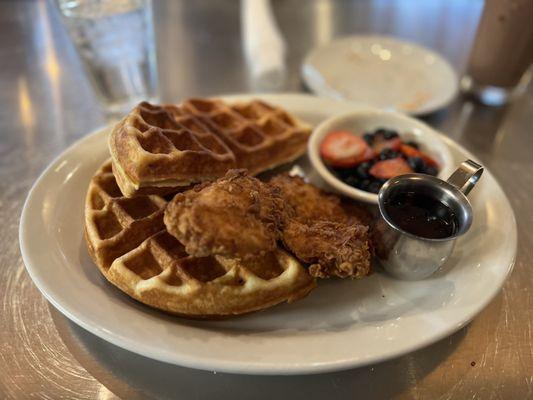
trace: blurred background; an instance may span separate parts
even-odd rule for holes
[[[373,33],[386,34],[409,40],[437,50],[460,72],[465,68],[482,8],[484,2],[473,0],[425,1],[410,0],[356,1],[335,1],[321,0],[301,2],[297,0],[276,0],[273,9],[275,19],[286,42],[287,50],[287,79],[279,89],[285,91],[301,91],[300,66],[307,52],[314,47],[327,43],[336,37],[357,33]],[[249,79],[240,21],[240,2],[235,0],[182,2],[155,0],[153,4],[154,25],[160,97],[162,101],[175,102],[187,96],[201,96],[250,91],[255,87]],[[7,104],[6,113],[21,112],[19,105],[20,101],[52,105],[51,109],[46,111],[47,116],[70,123],[69,117],[62,114],[67,103],[69,109],[83,109],[86,117],[96,118],[91,109],[95,102],[95,92],[91,87],[73,42],[67,34],[67,27],[61,23],[61,15],[54,1],[3,1],[1,47],[4,68],[17,71],[18,79],[2,80],[3,92],[18,93],[23,100]],[[138,36],[131,39],[137,42],[150,39]]]
[[[387,35],[421,45],[442,55],[456,72],[458,79],[471,70],[469,58],[484,5],[482,0],[419,1],[415,0],[363,0],[351,1],[313,0],[304,2],[286,0],[263,1],[231,0],[204,1],[124,0],[106,1],[92,0],[8,1],[2,3],[0,50],[2,56],[5,77],[9,71],[10,78],[1,80],[3,92],[9,96],[2,111],[6,115],[20,114],[27,126],[42,118],[52,119],[59,130],[79,124],[78,112],[94,126],[103,122],[102,116],[119,118],[141,99],[177,102],[186,97],[257,91],[308,91],[302,82],[301,67],[306,55],[314,48],[327,44],[336,38],[357,34],[372,34]],[[518,12],[513,0],[507,10],[496,9],[501,1],[489,0],[495,18],[517,17],[511,13],[532,16],[531,5],[518,1]],[[533,53],[531,31],[522,22],[521,34],[515,33],[514,41],[519,35],[524,43],[516,50],[528,59],[521,64],[529,64]],[[257,75],[260,67],[282,70],[273,82],[261,82]],[[498,41],[491,37],[489,50],[507,63],[517,58],[500,54]],[[489,45],[482,43],[483,51]]]

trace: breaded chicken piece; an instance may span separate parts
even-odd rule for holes
[[[303,223],[294,218],[287,223],[282,235],[284,244],[300,260],[310,265],[309,272],[313,277],[328,278],[332,276],[343,278],[349,277],[354,278],[360,278],[366,276],[370,271],[370,256],[367,232],[368,228],[363,225],[342,223],[320,220],[310,223]]]
[[[231,170],[222,178],[212,183],[204,184],[186,192],[177,194],[165,210],[164,221],[168,231],[182,243],[189,254],[198,257],[214,254],[242,257],[252,256],[274,250],[277,246],[282,223],[283,201],[279,189],[246,175],[246,170]]]
[[[271,179],[270,184],[281,189],[282,195],[285,201],[285,208],[282,235],[282,240],[285,246],[298,258],[304,262],[310,264],[309,271],[312,276],[326,278],[333,276],[359,278],[369,274],[371,254],[369,247],[368,232],[368,227],[360,223],[366,214],[362,208],[352,205],[348,208],[344,207],[338,197],[330,195],[307,183],[299,177],[293,177],[283,174]]]
[[[272,185],[279,188],[285,201],[294,209],[294,213],[300,221],[305,221],[321,219],[338,222],[341,221],[346,221],[349,217],[341,206],[341,200],[336,196],[327,194],[314,186],[305,182],[303,179],[297,176],[290,176],[287,174],[280,174],[273,177],[269,182]]]

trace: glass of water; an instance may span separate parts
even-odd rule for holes
[[[137,103],[144,100],[157,101],[157,73],[151,5],[151,0],[57,0],[64,21],[81,58],[90,79],[110,118],[120,117],[128,112]]]

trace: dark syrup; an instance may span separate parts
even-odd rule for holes
[[[394,224],[401,229],[412,234],[422,237],[432,239],[438,239],[450,237],[456,233],[458,228],[458,222],[457,217],[451,208],[439,201],[429,196],[412,192],[397,193],[396,195],[384,202],[385,210]]]

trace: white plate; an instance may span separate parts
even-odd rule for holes
[[[293,304],[277,306],[263,312],[224,321],[191,321],[166,315],[135,302],[107,282],[89,258],[82,235],[84,198],[89,180],[98,167],[108,157],[105,129],[87,136],[69,148],[50,165],[37,181],[28,196],[22,215],[20,227],[20,246],[27,270],[37,287],[54,306],[73,321],[94,334],[118,346],[153,359],[200,369],[252,374],[305,374],[344,369],[377,362],[404,354],[432,343],[459,329],[483,309],[498,292],[512,268],[516,251],[516,226],[513,212],[505,195],[489,171],[485,172],[472,195],[475,214],[473,227],[458,243],[452,258],[443,271],[424,281],[412,282],[398,281],[380,273],[359,281],[341,280],[324,281],[306,298]],[[339,112],[348,112],[353,105],[301,95],[271,95],[264,98],[285,108],[314,124]],[[457,163],[472,156],[451,141],[446,140]],[[250,96],[239,96],[243,100]]]
[[[306,58],[302,67],[302,75],[305,83],[316,94],[336,99],[353,101],[359,104],[385,109],[397,110],[416,115],[429,113],[445,106],[452,101],[458,91],[458,77],[448,62],[435,52],[415,44],[384,36],[371,36],[361,35],[338,39],[311,51]]]

